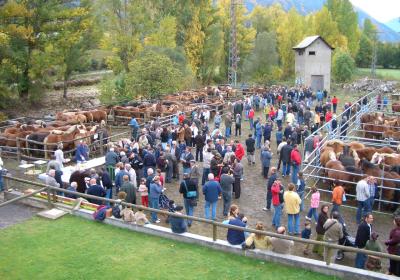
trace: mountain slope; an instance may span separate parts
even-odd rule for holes
[[[325,0],[245,0],[244,3],[248,10],[251,11],[255,5],[267,6],[272,5],[278,3],[282,6],[284,10],[289,11],[293,6],[300,14],[305,15],[312,13],[321,9],[325,2]],[[368,18],[375,24],[380,32],[379,37],[381,41],[388,42],[400,42],[400,34],[396,32],[389,27],[382,23],[381,23],[365,12],[357,7],[353,7],[358,14],[359,25],[362,27],[365,19]]]
[[[387,26],[393,30],[399,33],[400,31],[400,18],[395,18],[385,23],[386,27]]]

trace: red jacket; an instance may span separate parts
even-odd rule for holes
[[[252,108],[249,112],[249,113],[248,117],[251,119],[255,118],[254,117],[255,112],[254,111]]]
[[[294,148],[291,152],[291,161],[297,165],[300,165],[301,163],[301,157],[300,153],[297,148]]]
[[[236,146],[235,156],[240,160],[242,160],[242,159],[245,154],[244,148],[243,148],[242,144],[238,143]]]
[[[178,120],[180,124],[182,124],[185,118],[185,117],[182,113],[180,116],[179,114]]]
[[[332,104],[337,104],[338,102],[338,100],[335,96],[332,100]]]
[[[327,122],[329,122],[332,118],[333,114],[332,116],[332,112],[328,111],[327,113],[326,111],[325,120]]]
[[[272,203],[275,207],[276,206],[281,204],[279,198],[279,194],[281,190],[280,188],[280,184],[276,183],[274,183],[271,188],[272,196]]]

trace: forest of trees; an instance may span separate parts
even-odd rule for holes
[[[114,73],[102,81],[101,88],[103,101],[117,101],[138,96],[157,97],[161,94],[198,86],[226,82],[228,69],[230,22],[230,0],[204,0],[188,1],[166,0],[79,0],[9,0],[0,10],[0,100],[20,99],[34,101],[40,99],[44,91],[56,80],[65,81],[64,97],[67,97],[67,82],[75,72],[107,68]],[[292,79],[294,75],[294,53],[291,49],[306,36],[319,34],[335,48],[333,61],[336,81],[343,81],[349,78],[348,71],[352,72],[355,66],[370,67],[374,45],[378,47],[378,63],[384,67],[400,67],[400,45],[377,43],[375,26],[368,20],[359,29],[357,16],[348,0],[327,0],[326,4],[320,11],[304,17],[294,9],[286,12],[278,5],[267,7],[257,6],[249,13],[243,5],[237,6],[237,35],[239,55],[239,81],[260,84]],[[92,54],[101,54],[100,58]]]

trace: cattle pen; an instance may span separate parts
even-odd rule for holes
[[[307,186],[318,186],[320,191],[324,193],[329,203],[332,192],[332,184],[337,180],[346,188],[346,196],[351,200],[356,200],[355,187],[360,179],[370,175],[377,179],[377,192],[373,212],[389,213],[385,210],[389,208],[392,210],[398,207],[400,195],[399,191],[400,185],[400,178],[398,171],[394,174],[392,169],[381,161],[387,157],[400,158],[398,154],[400,141],[387,136],[385,131],[400,131],[400,125],[395,121],[384,123],[383,119],[400,119],[400,114],[392,110],[392,106],[397,102],[389,95],[385,105],[380,101],[383,94],[376,90],[363,96],[335,118],[338,125],[333,131],[330,127],[331,123],[326,123],[304,140],[304,142],[313,141],[315,148],[311,151],[303,150],[303,158],[302,171],[308,182]],[[352,168],[346,167],[339,169],[326,167],[324,162],[321,163],[323,153],[328,153],[329,148],[335,152],[327,157],[331,162],[335,160],[339,161],[339,156],[343,154],[343,149],[346,145],[349,149],[349,155],[353,157],[355,164]],[[353,208],[351,201],[342,206]],[[364,150],[370,151],[368,156],[362,156]],[[373,169],[376,173],[365,171],[366,167]],[[381,164],[373,164],[380,157]],[[378,152],[382,150],[390,151],[391,155],[387,152]],[[351,150],[355,146],[363,148]],[[373,116],[366,121],[366,116]]]

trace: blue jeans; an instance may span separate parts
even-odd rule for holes
[[[357,253],[356,256],[355,263],[355,267],[360,269],[364,269],[365,268],[365,264],[367,257],[365,254],[361,253]]]
[[[110,189],[106,189],[106,198],[111,199],[112,199],[112,188],[108,188]],[[107,202],[107,205],[110,206],[110,202]]]
[[[292,167],[293,168],[292,171],[291,179],[292,183],[296,185],[297,183],[298,177],[297,175],[299,171],[299,165],[293,164]]]
[[[214,220],[216,219],[216,215],[217,201],[213,202],[205,201],[205,217],[206,219],[210,219],[210,206],[211,208],[211,219]]]
[[[193,216],[194,208],[195,207],[191,206],[189,200],[191,199],[184,199],[184,206],[186,211],[186,215],[189,216]],[[190,225],[192,224],[192,220],[188,219],[190,220],[187,220],[187,224]]]
[[[257,135],[256,138],[256,148],[261,148],[261,143],[262,135]]]
[[[231,206],[232,196],[232,191],[231,193],[227,192],[222,192],[223,206],[223,214],[224,216],[228,216],[230,207]]]
[[[150,208],[159,209],[159,198],[150,198],[149,201],[149,206]],[[152,212],[151,213],[151,218],[152,222],[154,222],[158,219],[157,214],[158,213]]]
[[[231,127],[226,127],[225,131],[225,135],[228,139],[230,137],[231,133]]]
[[[307,215],[308,218],[312,219],[313,216],[314,218],[316,223],[318,220],[318,215],[317,208],[310,208]]]
[[[283,204],[278,204],[280,205],[274,205],[274,213],[272,221],[272,225],[276,228],[280,227],[281,225],[281,218],[283,206]]]
[[[0,172],[0,191],[1,193],[4,189],[3,177],[1,173],[1,169]]]
[[[290,173],[290,163],[288,163],[282,162],[283,166],[282,173],[283,176],[288,176]]]
[[[276,120],[277,124],[278,127],[282,127],[282,120]]]
[[[253,118],[251,118],[249,119],[250,125],[250,130],[254,129],[253,128],[254,122]]]
[[[357,207],[356,220],[357,224],[361,223],[361,220],[363,216],[367,213],[371,212],[370,205],[370,203],[368,199],[364,201],[357,201]]]
[[[203,168],[202,183],[202,185],[204,185],[208,178],[208,174],[210,173],[210,168]]]
[[[299,214],[288,214],[288,229],[289,233],[293,233],[298,234],[300,233],[300,218]]]

